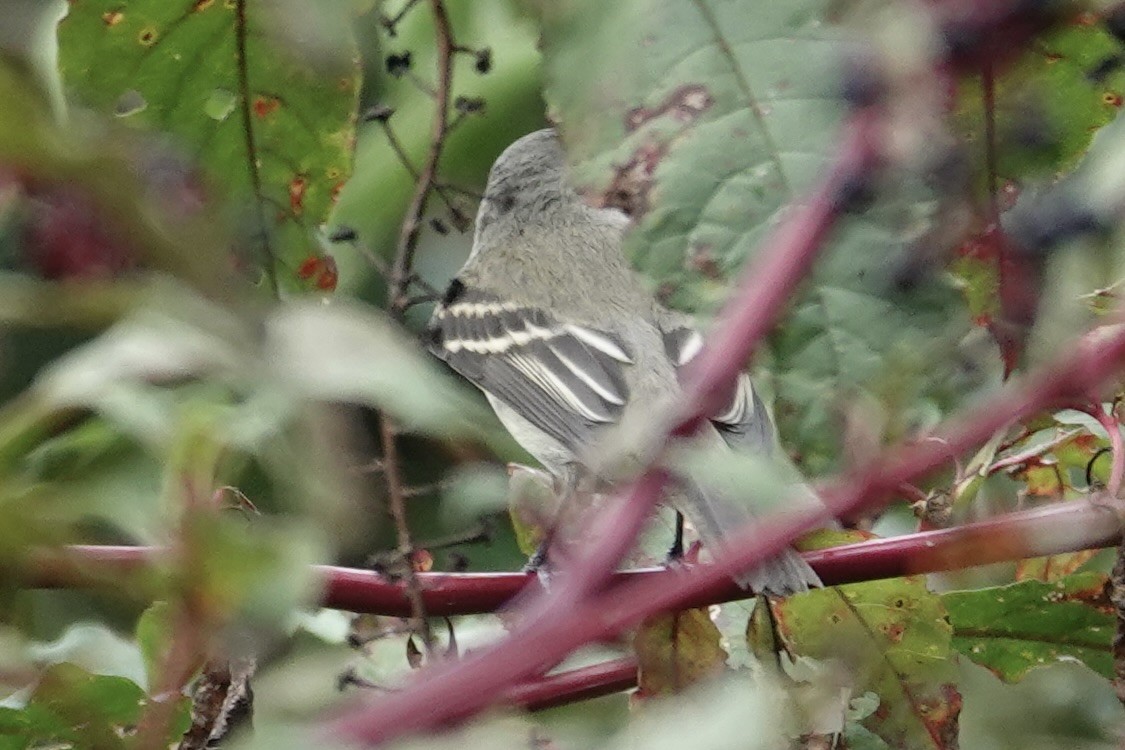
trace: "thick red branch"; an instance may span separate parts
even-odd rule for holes
[[[1115,545],[1119,537],[1115,514],[1108,507],[1086,500],[1015,513],[962,526],[862,542],[806,553],[805,558],[828,586],[942,571]],[[40,588],[75,588],[110,583],[119,584],[122,574],[142,571],[163,553],[158,547],[71,546],[60,551],[40,553],[25,576],[26,586]],[[418,575],[428,612],[437,617],[497,612],[528,586],[537,587],[537,577],[521,573],[424,573]],[[316,566],[325,586],[321,601],[323,606],[361,613],[409,617],[412,609],[403,584],[390,582],[372,571],[332,566]],[[745,598],[748,594],[727,578],[694,593],[686,602],[687,606],[702,606]],[[635,581],[658,580],[661,586],[672,585],[682,574],[676,571],[649,569],[615,574],[612,590]]]
[[[622,658],[531,680],[516,687],[506,693],[505,702],[536,711],[611,694],[636,687],[637,664],[633,658]]]

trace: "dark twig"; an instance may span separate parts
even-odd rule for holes
[[[422,220],[429,197],[434,188],[438,168],[447,132],[452,80],[453,35],[443,0],[429,0],[433,19],[437,60],[437,83],[434,91],[435,109],[432,125],[429,151],[418,174],[413,195],[401,226],[393,263],[387,280],[389,305],[392,316],[400,318],[410,304],[409,287],[414,277],[412,266]],[[435,644],[413,562],[414,549],[405,511],[406,494],[396,444],[396,429],[386,413],[380,417],[383,456],[382,467],[388,490],[388,505],[396,529],[398,553],[404,558],[403,574],[411,605],[411,617],[417,623],[428,657],[435,657]]]
[[[386,119],[379,120],[389,145],[401,164],[417,185],[421,182],[421,177],[401,142],[395,133],[391,123]],[[464,215],[462,208],[458,206],[450,193],[457,193],[474,196],[473,192],[446,184],[438,180],[436,173],[431,181],[431,188],[454,215]],[[452,129],[452,125],[447,125],[446,134]],[[474,197],[479,200],[479,195]]]
[[[435,641],[429,623],[421,589],[414,567],[414,548],[405,511],[405,499],[396,443],[397,435],[391,419],[384,413],[380,417],[384,472],[388,493],[388,504],[395,528],[398,541],[397,551],[405,563],[402,567],[402,573],[411,607],[411,616],[418,628],[428,655],[432,657],[435,653]]]
[[[434,93],[435,103],[435,112],[432,124],[429,151],[418,173],[418,179],[401,228],[389,280],[390,303],[392,311],[400,310],[405,301],[420,229],[427,202],[436,182],[438,166],[444,145],[448,127],[451,94],[453,49],[454,43],[450,24],[443,0],[430,0],[434,24],[438,74]]]

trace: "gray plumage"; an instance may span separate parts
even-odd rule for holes
[[[607,460],[605,448],[629,443],[629,436],[652,435],[657,416],[670,414],[681,393],[678,376],[703,343],[689,318],[660,307],[624,258],[621,247],[628,221],[620,211],[588,207],[566,181],[564,153],[554,131],[542,130],[517,140],[495,161],[479,211],[471,254],[436,310],[429,326],[430,350],[484,391],[507,430],[565,486],[581,475],[609,479],[614,471],[633,471],[645,462],[644,445]],[[712,417],[713,429],[700,439],[764,454],[772,451],[774,439],[770,420],[748,377],[743,376],[725,408]],[[751,520],[749,512],[742,504],[727,502],[689,477],[682,477],[671,501],[688,517],[710,549],[721,548],[727,533]],[[801,556],[789,550],[739,579],[755,591],[784,594],[821,584]]]

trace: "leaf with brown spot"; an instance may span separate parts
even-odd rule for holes
[[[874,692],[880,699],[879,707],[861,722],[865,728],[881,737],[891,747],[943,750],[957,747],[958,724],[961,702],[950,645],[952,630],[940,598],[926,588],[924,576],[911,577],[821,589],[773,602],[779,637],[790,652],[820,660],[837,659],[849,667],[853,678],[852,695]],[[868,539],[872,535],[855,532],[822,531],[803,540],[802,548],[819,548]]]
[[[853,43],[849,34],[827,22],[830,0],[749,0],[745,2],[632,0],[556,0],[541,5],[547,95],[572,161],[574,180],[590,201],[624,210],[636,219],[625,248],[671,306],[707,313],[721,300],[738,270],[757,253],[790,204],[829,172],[845,110],[836,92],[842,63]],[[833,469],[843,454],[838,415],[860,390],[885,410],[888,438],[906,434],[973,392],[954,349],[971,325],[953,285],[934,283],[921,294],[895,295],[888,278],[893,258],[904,250],[908,226],[929,194],[921,185],[897,184],[871,209],[844,222],[770,345],[778,376],[774,382],[780,431],[811,472]]]
[[[1105,591],[1106,575],[1087,571],[1052,582],[1025,581],[1001,587],[942,594],[953,628],[953,646],[962,654],[1007,681],[1019,681],[1032,669],[1066,659],[1077,659],[1104,676],[1113,677],[1111,648],[1114,626],[1110,603]]]
[[[634,649],[637,656],[639,697],[655,697],[676,693],[702,680],[722,672],[725,668],[727,655],[722,647],[720,631],[712,621],[706,609],[693,609],[670,614],[659,615],[644,621],[634,639]]]

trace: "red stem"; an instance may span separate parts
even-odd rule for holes
[[[1088,502],[1072,502],[1009,514],[963,526],[855,543],[804,554],[826,585],[837,585],[934,572],[1115,545],[1119,537],[1113,514],[1105,507]],[[31,588],[75,588],[107,582],[121,583],[121,574],[143,570],[163,553],[158,547],[71,546],[58,553],[40,553],[24,581]],[[428,612],[434,616],[453,616],[497,612],[528,586],[538,586],[536,577],[521,573],[423,573],[418,575]],[[323,606],[355,612],[404,617],[411,616],[410,603],[401,583],[392,583],[372,571],[331,566],[315,566],[326,584],[321,601]],[[688,599],[688,606],[702,606],[745,598],[747,594],[730,580],[723,580]],[[665,587],[678,580],[679,572],[655,568],[614,574],[612,591],[632,582],[653,579]]]
[[[826,585],[837,585],[935,572],[1116,545],[1120,539],[1114,514],[1108,507],[1090,502],[1055,503],[1040,509],[1014,513],[958,527],[850,544],[804,554]],[[71,546],[58,553],[40,553],[25,580],[27,586],[41,588],[70,588],[121,580],[121,574],[142,571],[163,553],[163,549],[148,547]],[[496,612],[537,579],[522,573],[433,573],[418,575],[428,611],[437,617]],[[635,664],[632,659],[622,659],[529,680],[504,693],[503,702],[538,710],[618,692],[635,686]],[[371,571],[330,566],[317,566],[325,581],[322,605],[357,612],[409,617],[412,607],[402,584],[391,583]],[[747,593],[726,579],[686,600],[682,606],[702,606],[745,598]],[[659,580],[664,587],[676,583],[677,571],[649,569],[615,574],[612,591],[637,580]]]
[[[523,707],[533,711],[541,710],[608,695],[635,687],[637,678],[635,660],[631,658],[622,658],[531,680],[515,687],[506,693],[504,702]]]
[[[1107,491],[1111,498],[1118,499],[1125,470],[1125,449],[1118,421],[1099,401],[1095,401],[1086,412],[1095,418],[1106,431],[1110,442],[1111,460],[1111,467],[1110,476],[1107,483]]]

